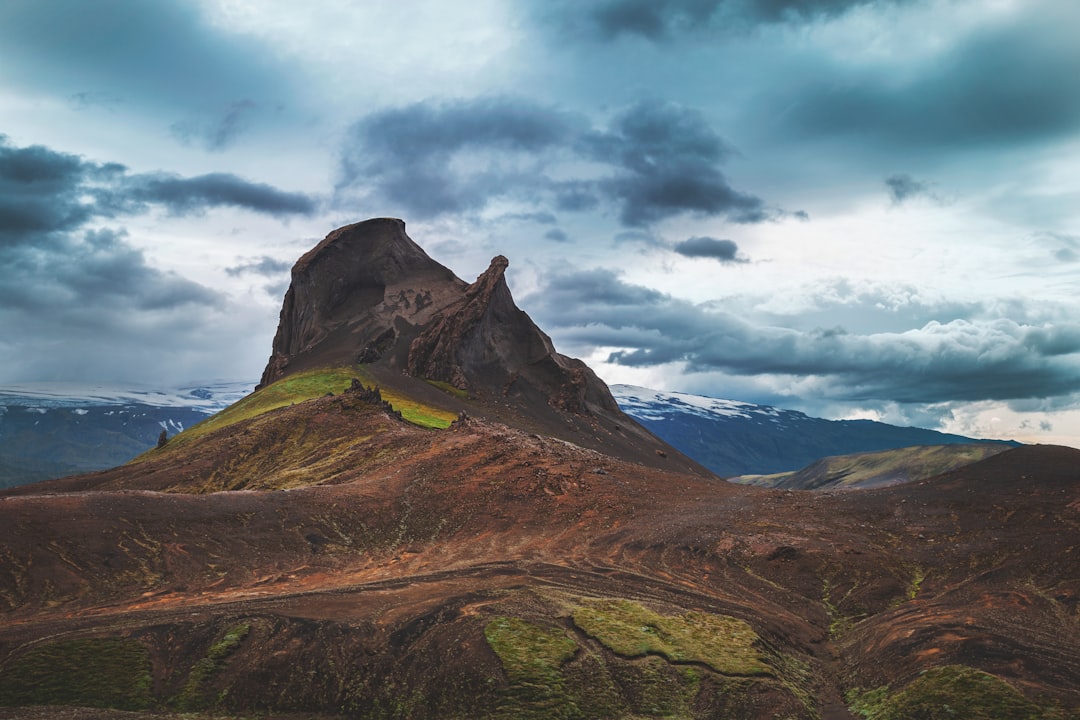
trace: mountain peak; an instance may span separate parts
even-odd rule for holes
[[[430,257],[406,235],[402,220],[381,218],[349,225],[334,231],[295,264],[271,355],[262,377],[262,386],[298,371],[363,364],[366,373],[385,387],[396,388],[409,397],[441,394],[448,410],[467,412],[652,465],[677,466],[704,475],[704,469],[661,441],[622,413],[605,384],[583,362],[557,353],[550,339],[514,301],[505,277],[510,260],[497,254],[473,283],[466,283]],[[454,393],[438,393],[430,382],[454,386]]]
[[[460,301],[446,308],[411,344],[408,359],[408,374],[448,382],[462,390],[489,395],[537,397],[546,396],[548,403],[564,411],[581,414],[597,408],[612,410],[618,408],[607,387],[582,362],[557,354],[551,341],[515,303],[505,280],[505,271],[510,263],[505,256],[499,255],[493,258],[488,268],[465,291]]]
[[[264,386],[294,371],[320,366],[349,364],[378,357],[381,346],[392,344],[398,317],[412,324],[427,322],[439,310],[460,295],[466,285],[449,270],[430,258],[405,232],[405,223],[400,219],[378,218],[338,228],[294,264],[291,284],[285,296],[271,356],[260,383]]]

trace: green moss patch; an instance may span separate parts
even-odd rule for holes
[[[757,648],[758,635],[743,621],[733,617],[697,612],[690,612],[676,616],[661,615],[629,600],[594,600],[575,609],[572,615],[574,625],[619,655],[629,657],[660,655],[673,662],[700,662],[722,674],[744,676],[773,674]]]
[[[425,378],[425,381],[435,387],[451,395],[460,399],[468,399],[468,392],[448,382],[430,379]]]
[[[851,710],[870,720],[906,720],[913,717],[922,720],[943,720],[959,718],[966,720],[1047,720],[1057,716],[1052,708],[1042,707],[1030,701],[1004,680],[973,668],[957,665],[929,669],[898,692],[891,692],[888,686],[865,691],[857,689],[848,693],[848,700]]]
[[[577,650],[577,643],[562,630],[545,628],[517,618],[507,617],[496,617],[485,627],[485,636],[489,644],[499,657],[511,682],[555,681],[561,677],[559,670],[562,664],[572,658]]]
[[[433,429],[446,429],[457,419],[457,414],[417,402],[397,393],[379,388],[382,396],[394,409],[401,413],[403,419],[418,426]]]
[[[206,696],[207,685],[224,667],[226,660],[240,645],[251,629],[246,623],[230,629],[208,649],[206,656],[195,663],[181,692],[174,702],[180,710],[193,710],[202,709],[212,704]]]
[[[0,706],[61,705],[136,710],[147,709],[151,703],[151,663],[147,649],[138,640],[115,638],[97,638],[57,642],[35,648],[7,663],[0,671]]]
[[[524,718],[540,717],[547,718],[575,718],[580,716],[579,710],[567,693],[561,666],[573,658],[578,648],[577,643],[561,629],[543,627],[518,618],[508,617],[496,617],[485,626],[485,639],[499,657],[511,686],[500,703],[500,715],[505,717]]]

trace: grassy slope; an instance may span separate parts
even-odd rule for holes
[[[747,475],[728,479],[733,482],[764,487],[784,487],[803,489],[868,486],[926,479],[979,461],[1010,448],[1004,445],[990,444],[920,446],[877,452],[827,457],[799,471],[766,475]]]
[[[753,708],[763,702],[785,709],[776,717],[795,718],[811,716],[781,672],[769,666],[758,647],[759,638],[745,622],[732,617],[699,612],[665,615],[625,598],[567,598],[561,610],[540,622],[505,616],[494,617],[485,627],[485,639],[500,659],[509,684],[502,689],[495,718],[519,720],[562,718],[578,720],[626,720],[651,717],[679,720],[703,717],[755,717]]]
[[[313,370],[288,376],[251,394],[204,421],[171,438],[164,449],[148,451],[131,462],[138,462],[175,449],[211,433],[241,421],[259,416],[272,410],[324,396],[330,393],[337,394],[348,388],[354,378],[370,387],[375,384],[362,367],[340,367]],[[448,427],[456,417],[454,413],[417,402],[396,392],[381,389],[382,397],[401,413],[405,420],[421,427],[442,429]]]
[[[1039,705],[1029,700],[1008,683],[997,677],[970,667],[953,665],[929,669],[901,690],[892,692],[888,686],[865,692],[855,691],[848,694],[851,709],[869,720],[906,720],[913,717],[922,720],[946,720],[950,718],[964,718],[968,720],[1054,720],[1065,717],[1064,711],[1052,705]]]

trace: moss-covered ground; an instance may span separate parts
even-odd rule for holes
[[[192,668],[182,690],[174,702],[179,709],[186,711],[204,709],[214,703],[206,695],[206,684],[222,670],[228,657],[237,649],[250,631],[250,625],[242,624],[230,629],[208,649],[206,656],[197,661]]]
[[[495,617],[485,627],[485,636],[489,644],[499,657],[510,683],[510,688],[500,703],[501,714],[507,717],[527,718],[532,717],[570,718],[580,717],[580,712],[569,696],[561,668],[564,663],[573,658],[579,646],[563,629],[544,627],[515,617]]]
[[[1029,700],[1007,682],[995,676],[967,666],[951,665],[927,670],[900,690],[894,691],[888,686],[865,690],[854,690],[848,693],[848,700],[851,710],[870,720],[951,720],[961,718],[965,720],[1052,720],[1065,717],[1058,708],[1039,705]]]
[[[204,421],[171,438],[164,448],[152,450],[136,458],[133,463],[154,457],[236,423],[256,417],[276,409],[331,394],[338,394],[350,387],[354,378],[369,387],[375,386],[374,382],[361,366],[317,369],[290,375],[256,391]],[[410,423],[426,428],[445,429],[457,418],[455,413],[418,402],[400,393],[380,388],[381,396]]]
[[[773,674],[756,647],[758,636],[745,622],[733,617],[696,612],[673,616],[662,615],[629,600],[615,599],[588,602],[575,610],[572,615],[574,624],[587,634],[621,656],[634,657],[654,654],[662,656],[673,662],[700,662],[721,674],[743,676]]]
[[[0,669],[0,706],[58,705],[139,710],[147,709],[151,703],[151,663],[148,651],[138,640],[118,638],[92,638],[55,642],[37,647],[11,660]]]
[[[792,710],[783,717],[802,717],[800,700],[765,662],[756,645],[759,637],[743,621],[725,616],[696,612],[666,616],[627,599],[602,599],[565,596],[560,601],[570,626],[503,616],[493,618],[484,629],[487,642],[501,660],[508,684],[499,703],[498,718],[544,718],[603,719],[728,717],[741,717],[760,701]]]

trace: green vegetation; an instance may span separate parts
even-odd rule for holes
[[[310,371],[288,376],[249,395],[213,416],[170,440],[168,445],[192,440],[241,421],[253,418],[275,409],[334,393],[339,393],[350,386],[352,379],[360,376],[348,367]]]
[[[485,636],[489,644],[499,657],[511,682],[541,683],[550,684],[561,683],[560,666],[574,656],[577,650],[577,643],[562,630],[545,628],[518,618],[506,617],[496,617],[485,627]]]
[[[446,429],[457,419],[457,414],[417,402],[393,391],[384,389],[380,389],[383,399],[389,402],[395,410],[399,411],[405,420],[418,426],[433,429]]]
[[[425,381],[437,388],[460,399],[468,399],[468,392],[450,383],[442,381],[425,378]]]
[[[222,670],[228,657],[237,649],[249,632],[250,626],[245,623],[231,629],[209,648],[205,657],[195,663],[182,690],[175,700],[177,707],[182,710],[194,710],[206,708],[209,704],[204,696],[206,683]]]
[[[573,621],[573,629],[510,617],[494,617],[485,627],[485,638],[500,660],[508,682],[498,693],[496,719],[561,718],[565,720],[641,720],[648,718],[687,720],[698,717],[751,717],[763,701],[778,711],[777,717],[811,717],[815,712],[796,688],[809,679],[809,670],[792,660],[792,678],[780,678],[759,653],[757,635],[740,619],[694,611],[668,617],[626,599],[599,599],[560,594],[549,596]],[[786,669],[786,657],[769,655],[770,659]]]
[[[992,675],[967,666],[951,665],[927,670],[900,691],[892,692],[885,686],[866,691],[856,689],[849,692],[847,698],[851,710],[870,720],[941,720],[961,718],[965,720],[1049,720],[1061,716],[1057,709],[1039,706],[1027,699],[1008,683]]]
[[[922,567],[916,565],[911,568],[912,577],[907,589],[907,600],[914,600],[917,596],[926,577],[926,573]]]
[[[517,618],[507,617],[496,617],[485,626],[485,637],[500,659],[511,685],[509,691],[500,704],[501,714],[507,717],[524,718],[530,717],[575,718],[581,716],[577,706],[568,698],[561,666],[577,653],[577,643],[561,630],[545,628]]]
[[[314,370],[289,375],[268,386],[258,390],[204,421],[171,438],[163,447],[140,455],[134,462],[151,458],[233,424],[259,416],[273,410],[327,395],[340,393],[350,387],[354,378],[370,387],[375,384],[362,368],[339,367]],[[448,427],[457,417],[455,413],[420,403],[393,391],[380,388],[381,396],[409,422],[422,427],[440,429]]]
[[[581,647],[559,627],[545,627],[518,618],[496,617],[485,627],[485,637],[500,659],[511,685],[499,694],[496,718],[514,720],[558,718],[568,720],[656,717],[674,720],[693,717],[692,706],[701,686],[699,669],[690,666],[677,667],[658,657],[648,657],[641,661],[606,663],[601,655],[587,647]]]
[[[829,637],[835,639],[851,628],[851,621],[843,615],[836,606],[832,599],[832,584],[830,579],[826,577],[822,579],[823,588],[822,595],[822,602],[830,621],[829,630]]]
[[[661,655],[673,662],[701,662],[723,675],[773,675],[755,645],[759,638],[746,622],[732,617],[696,612],[690,612],[677,616],[664,616],[628,600],[599,600],[589,602],[575,609],[572,616],[575,625],[617,654],[628,658],[652,654]]]
[[[151,703],[151,664],[148,651],[138,640],[118,638],[95,638],[55,642],[31,650],[7,663],[0,671],[0,706],[63,705],[132,710],[147,709]]]

